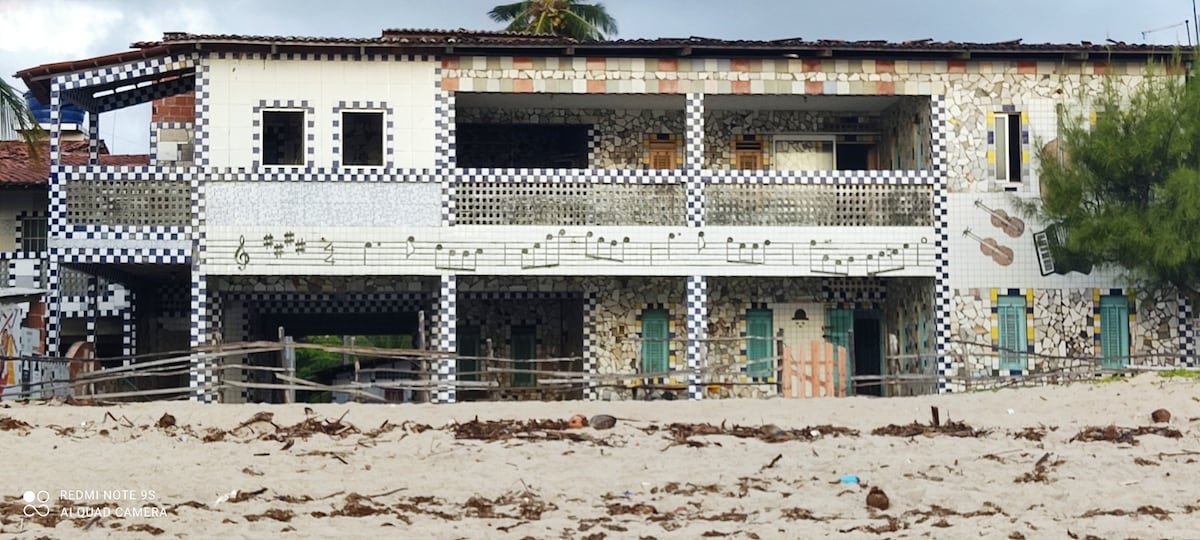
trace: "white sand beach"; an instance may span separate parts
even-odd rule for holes
[[[1196,538],[1200,531],[1200,384],[1148,374],[1116,382],[910,398],[646,402],[468,403],[452,405],[311,405],[216,405],[170,402],[93,406],[6,403],[0,406],[0,443],[6,463],[0,536],[21,538],[368,537],[613,539],[618,538]],[[951,420],[988,433],[974,437],[929,432],[909,437],[871,433],[890,424],[931,423],[931,405],[939,408],[942,425]],[[498,424],[471,424],[480,421],[554,420],[552,424],[492,440],[456,439],[455,434],[495,434]],[[614,429],[552,429],[575,414],[617,416]],[[867,507],[868,486],[881,488],[891,504],[884,510]],[[1088,426],[1119,441],[1071,441]],[[1153,424],[1150,412],[1162,408],[1172,413],[1170,422]],[[1141,427],[1158,432],[1127,436],[1126,430]],[[845,475],[857,475],[860,484],[839,482]],[[697,434],[707,429],[748,435]]]

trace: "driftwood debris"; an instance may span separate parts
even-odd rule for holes
[[[1136,437],[1151,434],[1169,438],[1182,438],[1182,433],[1176,429],[1160,426],[1144,426],[1136,428],[1121,427],[1110,425],[1105,427],[1091,426],[1086,427],[1070,439],[1070,442],[1080,441],[1089,442],[1103,441],[1115,443],[1124,443],[1134,445],[1140,444]]]

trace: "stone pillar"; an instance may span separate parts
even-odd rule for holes
[[[688,394],[690,400],[702,399],[704,387],[701,383],[701,370],[707,349],[707,330],[708,308],[707,285],[705,276],[694,275],[686,277],[686,323],[687,341],[686,360],[689,371]]]
[[[457,288],[455,275],[441,275],[438,303],[437,333],[436,350],[448,354],[438,360],[433,374],[436,390],[431,400],[436,403],[452,403],[456,401],[456,364],[457,342],[456,338],[457,316]]]

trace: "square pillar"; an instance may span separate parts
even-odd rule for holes
[[[698,400],[703,398],[703,386],[701,382],[701,369],[707,348],[707,328],[708,308],[707,285],[705,276],[698,276],[694,275],[686,277],[686,325],[687,339],[686,360],[687,366],[690,371],[688,381],[688,395],[690,400]]]
[[[456,335],[457,321],[457,287],[455,275],[442,275],[440,282],[438,304],[437,335],[436,350],[447,354],[438,359],[433,375],[436,388],[431,400],[435,403],[452,403],[456,401],[456,363],[457,343]]]

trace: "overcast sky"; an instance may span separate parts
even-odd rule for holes
[[[604,4],[619,23],[619,38],[687,37],[692,36],[732,39],[882,39],[894,41],[928,38],[944,41],[993,42],[1022,38],[1026,43],[1118,40],[1127,42],[1188,43],[1184,22],[1193,18],[1193,0],[617,0],[605,0]],[[500,29],[485,15],[498,0],[71,0],[0,0],[0,76],[22,89],[24,84],[10,76],[18,70],[46,63],[85,58],[122,51],[135,41],[160,39],[164,32],[361,37],[377,37],[383,28],[445,28]],[[144,153],[145,137],[130,137],[120,124],[138,122],[135,117],[106,120],[101,133],[116,151]]]

